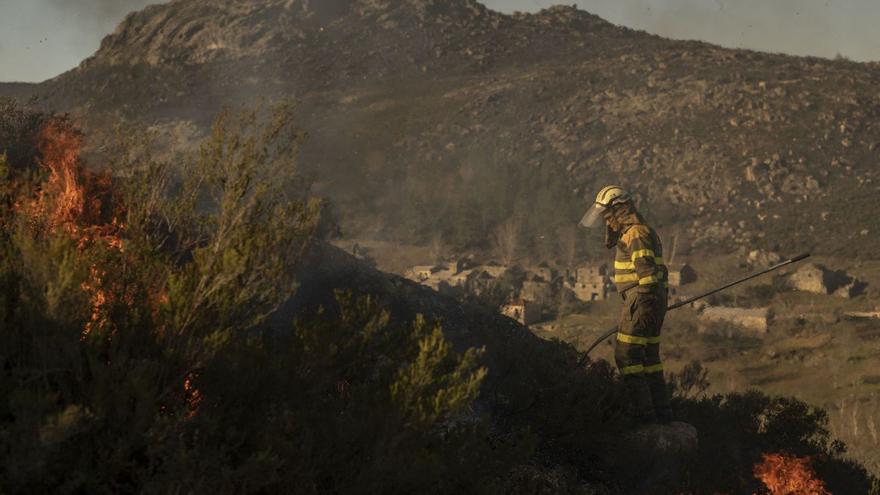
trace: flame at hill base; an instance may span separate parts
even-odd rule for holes
[[[127,250],[124,238],[126,227],[123,221],[127,211],[122,198],[117,192],[112,178],[109,174],[92,172],[85,167],[81,159],[82,133],[65,117],[52,118],[37,135],[41,181],[36,186],[36,194],[22,196],[15,203],[15,211],[24,218],[30,234],[36,239],[45,239],[55,236],[69,237],[87,264],[87,275],[79,287],[88,297],[89,312],[81,331],[81,339],[94,338],[109,342],[119,334],[118,319],[113,316],[135,309],[139,301],[146,303],[154,315],[167,300],[167,291],[161,287],[145,286],[144,281],[124,276],[126,266],[132,266],[137,262]],[[188,419],[196,416],[203,398],[196,384],[197,374],[191,373],[186,376],[180,393]]]
[[[73,239],[80,250],[100,244],[110,252],[121,255],[125,252],[122,237],[123,226],[119,219],[125,213],[121,202],[114,192],[109,174],[96,174],[84,168],[80,159],[82,135],[68,119],[54,118],[47,123],[38,135],[37,141],[41,157],[38,162],[46,177],[39,187],[39,195],[24,205],[23,212],[37,235],[46,235],[66,233]],[[131,298],[130,289],[119,285],[116,281],[109,279],[105,270],[96,264],[89,269],[89,279],[81,284],[81,288],[89,295],[91,315],[83,330],[83,338],[98,329],[106,330],[108,338],[112,336],[113,329],[105,328],[106,319],[104,313],[115,302],[129,303]]]
[[[68,121],[57,117],[47,123],[38,136],[38,146],[41,157],[38,162],[47,177],[40,186],[39,194],[27,207],[31,221],[45,233],[67,231],[81,244],[102,237],[114,244],[121,244],[119,234],[120,227],[118,219],[123,213],[121,203],[114,193],[111,178],[107,173],[97,174],[84,168],[80,160],[82,134]]]
[[[785,454],[763,454],[763,461],[755,466],[754,471],[755,477],[763,482],[771,495],[833,495],[826,488],[823,482],[817,477],[810,464],[810,458],[800,458]]]

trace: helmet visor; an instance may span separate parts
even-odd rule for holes
[[[596,202],[583,216],[579,224],[580,226],[588,228],[594,228],[603,223],[603,214],[608,208]]]

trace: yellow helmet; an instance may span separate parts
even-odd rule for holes
[[[631,198],[630,194],[621,187],[616,185],[610,185],[601,189],[597,195],[594,203],[591,208],[587,211],[581,220],[580,225],[588,228],[597,226],[602,218],[604,212],[618,204],[629,202]]]

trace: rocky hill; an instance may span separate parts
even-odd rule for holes
[[[316,190],[335,200],[347,235],[425,243],[437,234],[458,248],[486,246],[492,228],[512,216],[524,224],[524,243],[535,253],[558,253],[558,232],[575,224],[587,197],[605,181],[621,182],[637,190],[655,222],[680,234],[682,252],[712,245],[725,251],[758,246],[787,253],[807,250],[850,257],[876,258],[880,252],[880,220],[870,211],[880,192],[876,167],[880,134],[880,65],[724,49],[699,42],[672,41],[615,26],[574,7],[555,7],[536,14],[502,15],[472,0],[310,0],[210,1],[178,0],[131,14],[81,67],[30,89],[50,108],[72,112],[91,130],[97,150],[114,124],[124,121],[156,130],[177,147],[193,144],[222,105],[291,98],[298,103],[299,123],[309,134],[301,165],[316,179]],[[26,95],[24,88],[0,86],[0,92]]]

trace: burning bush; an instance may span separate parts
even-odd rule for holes
[[[311,198],[294,165],[300,134],[290,123],[288,106],[272,112],[223,113],[199,153],[178,166],[144,159],[118,178],[89,171],[80,158],[81,133],[65,118],[39,117],[26,138],[35,156],[11,160],[0,154],[0,255],[0,383],[1,493],[83,492],[88,493],[153,492],[238,493],[301,486],[307,491],[359,486],[420,491],[446,477],[460,483],[480,483],[486,476],[463,476],[498,463],[478,461],[479,423],[443,424],[464,411],[477,395],[483,375],[473,351],[460,356],[451,351],[439,330],[420,322],[413,327],[391,322],[378,305],[340,298],[340,313],[297,324],[284,337],[263,331],[266,318],[294,294],[300,258],[322,233],[321,202]],[[444,450],[454,443],[468,444],[473,455],[460,457],[461,449]],[[451,479],[442,467],[465,462]],[[414,473],[390,469],[408,462]],[[352,448],[372,454],[352,456]]]
[[[822,481],[817,476],[811,467],[809,458],[801,458],[784,454],[764,454],[762,463],[755,466],[755,476],[762,481],[772,495],[830,495]]]

